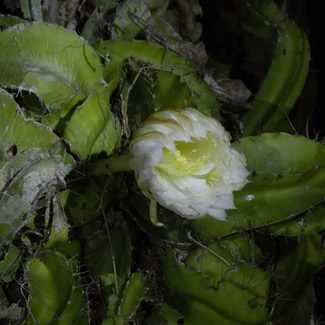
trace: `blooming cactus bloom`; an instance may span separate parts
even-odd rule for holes
[[[133,157],[130,162],[131,168],[136,171],[137,183],[146,196],[155,200],[163,206],[173,211],[184,218],[197,219],[208,215],[220,220],[225,220],[226,215],[225,210],[235,208],[233,200],[233,191],[242,189],[247,182],[246,178],[249,173],[245,168],[245,156],[230,147],[230,136],[216,119],[207,116],[193,108],[167,108],[154,113],[145,121],[140,126],[131,142],[131,152]]]

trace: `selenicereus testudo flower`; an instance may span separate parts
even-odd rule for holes
[[[130,166],[136,173],[137,184],[146,196],[155,200],[161,205],[173,211],[180,216],[190,219],[198,219],[207,215],[220,220],[226,220],[226,209],[235,209],[233,192],[242,189],[247,182],[248,172],[245,167],[245,157],[230,146],[230,136],[218,120],[207,116],[193,108],[166,108],[155,112],[144,121],[136,131],[130,145],[132,157],[130,161]]]

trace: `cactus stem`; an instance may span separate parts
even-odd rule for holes
[[[198,241],[191,236],[191,231],[187,232],[187,236],[189,240],[190,240],[216,257],[222,261],[231,269],[233,268],[233,265],[231,264],[224,258],[208,247]]]
[[[247,220],[249,228],[250,236],[251,240],[250,245],[251,243],[251,259],[252,259],[251,261],[253,266],[255,266],[256,265],[255,260],[255,252],[254,239],[254,235],[253,228],[251,224],[250,220]]]
[[[95,176],[97,176],[119,172],[130,171],[129,160],[130,162],[131,157],[130,153],[127,153],[122,155],[116,156],[114,156],[100,160],[90,166],[90,173]]]

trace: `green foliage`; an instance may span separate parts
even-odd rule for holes
[[[234,193],[236,210],[227,210],[227,223],[207,217],[192,222],[192,227],[202,239],[215,238],[231,233],[281,222],[307,212],[310,208],[324,202],[324,164],[325,150],[323,145],[317,142],[301,136],[293,136],[285,133],[271,134],[266,133],[259,136],[243,138],[232,146],[247,156],[247,169],[255,174],[250,176],[250,182],[240,191]],[[293,219],[292,224],[298,222]]]
[[[325,166],[325,154],[324,147],[321,143],[302,136],[294,136],[281,132],[276,134],[270,133],[265,133],[258,136],[250,137],[245,137],[234,143],[232,145],[235,149],[245,154],[247,164],[247,168],[250,172],[274,174],[296,174],[303,173],[314,168],[321,168]]]
[[[131,318],[137,310],[144,296],[145,292],[144,280],[142,279],[142,275],[138,273],[133,273],[126,283],[120,300],[120,304],[118,309],[118,313],[119,317],[127,318]]]
[[[109,155],[115,148],[119,140],[119,124],[109,109],[109,102],[110,94],[114,89],[114,85],[107,87],[102,86],[103,82],[103,72],[99,57],[88,44],[74,33],[57,26],[36,23],[16,26],[4,30],[0,35],[0,44],[7,50],[1,52],[0,65],[3,72],[0,78],[0,84],[9,87],[35,94],[41,102],[52,114],[47,114],[42,106],[39,111],[42,122],[56,129],[59,134],[70,143],[72,149],[82,160],[94,154],[105,152]],[[90,131],[82,137],[76,133],[80,127]],[[85,100],[80,106],[74,107],[81,100]],[[87,127],[81,124],[87,122]],[[29,95],[25,94],[28,101]],[[11,42],[12,38],[16,42]]]
[[[125,231],[126,224],[124,227],[121,227],[110,230],[109,235],[104,232],[98,233],[96,237],[89,239],[85,251],[85,260],[90,271],[97,275],[105,275],[109,274],[114,275],[115,271],[118,275],[126,277],[129,276],[130,272],[131,246],[130,239]],[[114,264],[110,257],[114,254]]]
[[[272,1],[262,1],[256,6],[251,6],[247,0],[246,5],[250,6],[251,20],[246,21],[248,28],[251,32],[260,34],[254,26],[256,20],[260,26],[263,22],[267,31],[272,22],[277,34],[277,44],[274,51],[273,58],[271,66],[252,103],[252,109],[243,117],[244,130],[243,132],[245,136],[251,135],[262,132],[272,132],[278,129],[286,119],[292,109],[294,104],[299,96],[306,79],[309,67],[310,56],[309,43],[306,35],[295,22],[289,19],[285,19]]]
[[[0,26],[13,26],[22,23],[24,20],[17,17],[8,15],[4,15],[0,14]]]
[[[306,212],[294,217],[292,217],[288,220],[267,227],[266,231],[277,236],[281,236],[285,235],[290,236],[295,236],[308,235],[316,233],[321,229],[324,229],[325,225],[324,214],[324,205],[323,203],[315,207],[310,209]]]
[[[3,259],[0,263],[0,274],[2,281],[7,282],[14,280],[16,273],[22,258],[21,254],[21,250],[12,244],[10,244],[7,252],[5,252],[5,255]]]
[[[32,19],[37,22],[43,21],[42,20],[42,12],[41,1],[39,0],[22,0],[20,1],[22,12],[23,10],[24,18],[28,19]]]
[[[109,156],[113,151],[120,140],[120,124],[114,117],[109,108],[109,97],[112,87],[102,87],[99,91],[89,95],[85,101],[80,105],[66,124],[63,137],[70,144],[70,148],[82,159],[86,159],[86,158],[96,154],[105,153]],[[84,130],[81,136],[80,129]]]
[[[150,324],[257,324],[293,324],[310,320],[313,310],[312,276],[324,265],[325,253],[323,246],[325,175],[325,149],[322,143],[303,136],[291,135],[286,120],[301,93],[309,67],[310,54],[307,36],[290,15],[272,1],[231,0],[219,11],[226,29],[234,30],[234,40],[240,40],[242,62],[264,55],[271,59],[264,71],[256,62],[255,73],[257,91],[250,102],[238,103],[229,95],[236,90],[223,88],[223,83],[212,76],[243,77],[251,72],[244,63],[225,57],[229,50],[226,45],[217,50],[220,55],[208,61],[203,44],[198,43],[203,29],[197,18],[203,14],[199,1],[139,0],[116,1],[96,0],[85,6],[77,1],[54,1],[22,0],[11,4],[3,2],[9,11],[22,13],[22,18],[0,14],[0,235],[0,322],[6,324]],[[162,207],[157,208],[158,219],[165,227],[157,227],[150,222],[149,202],[138,189],[133,175],[128,171],[130,157],[128,150],[133,132],[142,121],[161,107],[193,107],[224,122],[235,137],[232,147],[245,155],[250,182],[241,190],[234,192],[235,209],[227,211],[226,222],[208,217],[192,221],[183,219]]]
[[[128,41],[120,40],[114,41],[108,40],[96,44],[95,49],[104,56],[109,55],[110,58],[104,70],[104,77],[107,82],[120,76],[123,70],[123,66],[126,59],[132,57],[144,64],[139,68],[135,68],[138,73],[145,69],[150,71],[150,69],[158,70],[157,80],[154,83],[152,93],[157,94],[149,99],[144,97],[144,105],[149,100],[149,105],[158,108],[169,106],[170,94],[177,93],[174,105],[181,105],[194,104],[194,106],[208,115],[212,112],[217,116],[219,112],[219,105],[214,94],[206,83],[202,79],[194,68],[189,64],[187,60],[167,50],[161,46],[142,41]],[[178,89],[175,89],[176,79],[180,81],[177,84]],[[146,90],[141,87],[141,93]],[[131,84],[138,80],[134,79]],[[129,87],[130,92],[133,87]],[[136,102],[133,106],[137,107]],[[140,96],[145,96],[140,93]]]
[[[2,72],[0,78],[0,83],[2,86],[15,88],[20,91],[25,90],[36,94],[45,106],[51,110],[60,108],[65,103],[75,97],[82,99],[100,86],[103,77],[102,70],[99,58],[91,47],[87,44],[75,33],[68,31],[62,27],[38,23],[22,24],[13,26],[6,29],[0,33],[0,46],[2,50],[0,54],[0,68]]]
[[[207,323],[212,322],[226,324],[237,324],[244,320],[248,324],[262,324],[267,322],[268,318],[268,313],[266,305],[270,279],[270,275],[258,268],[244,263],[238,263],[228,251],[220,246],[216,243],[212,243],[207,247],[210,251],[201,248],[191,251],[185,261],[185,265],[175,263],[171,257],[172,252],[168,252],[169,258],[165,262],[163,267],[165,280],[168,286],[174,291],[182,296],[184,300],[184,311],[185,323],[194,324],[198,322]],[[205,313],[199,312],[199,307],[203,309]]]
[[[306,321],[310,321],[310,310],[313,306],[312,300],[308,295],[307,290],[310,285],[309,280],[315,273],[319,269],[319,265],[323,263],[325,257],[322,242],[322,237],[316,234],[304,237],[298,237],[298,239],[289,239],[281,238],[280,247],[280,252],[276,270],[273,275],[273,280],[276,284],[278,297],[275,302],[274,312],[272,318],[284,323],[295,323],[302,320]]]
[[[150,325],[154,325],[159,323],[159,322],[163,324],[176,324],[178,320],[182,319],[182,315],[175,309],[166,303],[163,302],[161,305],[157,306],[146,320],[147,324]]]
[[[64,179],[71,169],[74,163],[72,158],[66,154],[56,135],[47,127],[31,120],[26,119],[23,113],[14,101],[11,95],[0,89],[0,97],[1,103],[0,110],[1,114],[0,125],[0,202],[0,230],[1,238],[0,243],[1,247],[11,241],[19,230],[26,224],[35,210],[37,201],[43,196],[47,196],[51,189],[60,183],[64,184]]]
[[[27,260],[25,265],[26,271],[26,275],[30,288],[30,296],[28,305],[29,313],[27,320],[27,324],[32,324],[37,323],[44,324],[50,324],[54,322],[60,322],[68,324],[85,324],[85,314],[86,308],[80,280],[77,274],[77,255],[69,258],[59,252],[50,250],[41,252],[38,255]]]

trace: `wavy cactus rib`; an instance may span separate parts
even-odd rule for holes
[[[309,322],[314,306],[314,302],[309,300],[305,290],[312,285],[312,277],[316,272],[320,270],[325,260],[325,251],[322,242],[322,237],[318,234],[298,237],[291,240],[282,236],[280,243],[278,260],[276,264],[276,268],[273,275],[273,280],[276,284],[278,297],[275,301],[273,311],[271,316],[275,323],[288,324],[294,324],[302,321]]]
[[[123,228],[110,229],[110,241],[104,232],[99,232],[95,238],[92,238],[87,241],[87,247],[85,251],[85,260],[90,271],[95,275],[100,276],[109,274],[114,275],[115,271],[115,276],[128,277],[130,273],[131,261],[131,245],[129,235],[125,230],[127,230],[126,225],[123,225]]]
[[[269,226],[263,230],[269,233],[276,236],[305,236],[317,233],[321,230],[325,229],[325,219],[324,221],[325,209],[324,204],[321,204],[316,207],[314,207],[302,214],[289,219],[288,221],[281,222],[281,223]]]
[[[259,15],[266,25],[268,23],[266,22],[274,23],[283,19],[284,17],[283,13],[281,11],[275,3],[274,1],[268,0],[262,0],[258,1],[252,0],[245,0],[246,4],[249,8],[251,8],[255,15]]]
[[[309,139],[303,136],[295,136],[282,132],[278,133],[265,133],[258,136],[240,138],[237,142],[232,143],[232,147],[244,154],[246,158],[247,168],[250,172],[274,174],[296,174],[303,173],[311,169],[321,167],[325,167],[325,148],[323,144],[315,140]]]
[[[110,110],[110,105],[109,101],[111,92],[115,89],[115,85],[111,86],[104,86],[96,92],[88,96],[81,106],[80,105],[66,124],[63,137],[65,140],[69,142],[71,148],[81,159],[85,159],[95,154],[98,154],[104,152],[108,155],[110,155],[120,142],[120,123],[113,115]]]
[[[178,321],[183,319],[182,314],[181,314],[174,308],[167,303],[162,301],[161,305],[157,306],[151,313],[149,317],[146,318],[146,323],[149,325],[155,325],[160,323],[158,322],[164,322],[164,324],[177,324]]]
[[[77,227],[85,225],[95,220],[100,216],[102,211],[97,207],[101,206],[105,210],[109,202],[109,198],[106,193],[105,197],[106,199],[102,201],[103,193],[101,188],[94,182],[86,179],[84,183],[82,181],[74,186],[70,185],[68,190],[60,192],[60,198],[61,198],[65,213],[69,221],[70,225]]]
[[[215,116],[219,114],[220,107],[215,95],[199,75],[197,71],[183,58],[164,48],[155,44],[142,41],[134,41],[116,40],[118,41],[107,40],[94,45],[95,49],[105,57],[110,56],[110,61],[106,65],[104,73],[105,79],[108,81],[117,78],[121,75],[125,60],[130,57],[134,57],[143,62],[158,70],[169,72],[179,77],[181,81],[185,83],[189,89],[195,96],[197,108],[209,115],[212,110]]]
[[[4,25],[5,27],[17,25],[24,22],[27,22],[22,19],[18,17],[9,15],[6,15],[0,14],[0,25],[2,29]]]
[[[22,12],[23,12],[25,20],[26,19],[30,19],[37,22],[42,22],[43,20],[43,18],[41,0],[20,0],[20,4]]]
[[[0,34],[0,42],[6,50],[1,52],[3,57],[0,61],[0,68],[4,69],[0,79],[0,84],[34,92],[47,107],[61,109],[54,113],[42,118],[42,122],[53,127],[58,127],[57,131],[68,141],[72,149],[82,159],[104,152],[109,155],[117,145],[119,141],[119,124],[109,109],[109,100],[110,94],[114,89],[117,83],[111,83],[109,87],[102,86],[103,80],[103,72],[99,58],[93,49],[81,38],[74,33],[57,26],[33,23],[35,24],[20,25],[7,29]],[[70,110],[80,99],[87,98],[74,112],[70,118]],[[58,125],[60,118],[64,118],[65,122]]]
[[[64,184],[64,179],[74,165],[72,158],[66,154],[56,135],[47,127],[31,120],[27,120],[18,106],[14,101],[11,95],[0,89],[0,140],[0,231],[1,245],[6,243],[11,240],[14,236],[27,222],[32,213],[36,210],[36,204],[38,199],[42,196],[48,194],[51,187],[60,184]]]
[[[0,69],[2,72],[0,76],[0,85],[10,88],[15,88],[19,90],[25,90],[36,94],[45,105],[51,109],[60,108],[63,104],[75,97],[79,99],[82,99],[100,86],[103,79],[102,67],[99,58],[93,49],[81,38],[75,33],[67,30],[61,27],[42,23],[30,23],[26,24],[20,24],[6,29],[0,33]]]
[[[278,128],[283,120],[287,117],[299,95],[305,82],[309,67],[310,52],[308,40],[305,34],[291,19],[273,22],[279,18],[277,12],[271,17],[266,17],[265,22],[269,24],[274,23],[278,36],[277,44],[275,50],[272,64],[264,81],[254,99],[252,105],[252,110],[245,115],[243,119],[244,130],[243,132],[245,136],[255,134],[262,131],[273,131]]]
[[[22,260],[22,254],[21,250],[14,245],[10,244],[8,249],[5,253],[4,251],[4,256],[0,257],[3,259],[0,262],[0,277],[1,281],[8,283],[13,280],[14,280],[18,267],[19,268],[21,260]]]
[[[85,259],[88,269],[95,275],[99,276],[105,288],[106,298],[108,303],[107,310],[107,317],[102,324],[124,324],[134,317],[144,297],[147,283],[144,277],[139,273],[131,273],[131,244],[128,232],[127,224],[122,219],[118,218],[120,225],[112,229],[106,234],[103,232],[97,232],[97,236],[89,239],[85,253]]]
[[[193,228],[202,239],[215,238],[242,230],[247,230],[253,227],[261,227],[284,221],[307,211],[314,206],[324,202],[325,160],[325,148],[322,144],[304,137],[281,133],[277,135],[267,133],[260,136],[243,138],[238,144],[232,144],[236,149],[244,153],[247,158],[247,169],[258,174],[250,176],[250,182],[240,191],[234,193],[235,205],[237,209],[227,211],[227,217],[226,222],[221,222],[208,217],[191,222]]]
[[[80,280],[76,274],[77,270],[76,265],[77,254],[74,258],[68,258],[63,254],[49,250],[39,253],[39,255],[27,260],[25,265],[26,273],[30,288],[30,295],[28,303],[29,310],[29,314],[27,318],[27,324],[51,324],[55,322],[61,322],[67,324],[85,324],[85,314],[86,308]]]
[[[310,48],[308,39],[305,33],[300,27],[300,30],[297,26],[293,27],[298,29],[295,33],[297,35],[290,35],[289,30],[289,26],[285,26],[281,27],[279,34],[282,33],[282,29],[284,30],[288,29],[288,35],[279,36],[282,37],[294,37],[299,38],[299,46],[294,54],[297,56],[296,66],[292,73],[291,77],[291,81],[286,85],[286,92],[279,103],[277,108],[267,122],[263,128],[263,132],[268,132],[273,131],[278,128],[281,122],[286,121],[289,114],[293,108],[296,101],[300,95],[305,83],[309,69],[310,57]],[[283,52],[287,53],[285,48]],[[281,41],[279,38],[279,42]]]
[[[117,313],[119,317],[126,319],[133,317],[139,306],[144,297],[145,291],[145,281],[140,273],[133,273],[126,283],[120,299],[120,302]]]
[[[256,36],[263,39],[270,39],[274,31],[272,24],[282,21],[284,18],[283,14],[274,2],[269,0],[256,1],[246,0],[239,0],[239,2],[243,7],[243,12],[242,25],[244,29]]]
[[[127,0],[119,5],[116,10],[115,18],[113,24],[114,27],[113,32],[113,39],[134,39],[141,30],[141,27],[137,26],[130,18],[130,14],[134,15],[140,19],[145,21],[147,19],[151,17],[151,13],[146,1],[134,0]]]
[[[53,199],[53,215],[50,234],[46,244],[33,256],[28,258],[25,264],[25,278],[28,282],[29,287],[28,308],[28,314],[26,320],[26,324],[51,324],[56,323],[85,325],[89,323],[87,312],[87,308],[79,272],[79,267],[78,263],[80,250],[78,243],[68,241],[68,235],[69,225],[66,218],[60,197],[57,193]]]
[[[127,111],[130,118],[141,115],[141,119],[148,116],[154,111],[163,107],[183,107],[188,105],[192,107],[197,107],[197,97],[181,79],[180,77],[170,72],[164,71],[158,71],[147,63],[139,61],[137,58],[129,58],[127,61],[127,71],[129,72],[126,76],[121,92],[123,107],[125,111]]]
[[[82,29],[81,36],[85,39],[91,44],[98,42],[101,38],[99,34],[100,31],[105,27],[106,23],[106,17],[116,8],[118,4],[114,2],[105,2],[105,5],[100,7],[97,6],[94,10]]]
[[[209,251],[200,248],[191,252],[185,260],[184,266],[172,261],[172,253],[169,249],[167,260],[164,261],[163,269],[164,277],[166,283],[170,289],[183,297],[184,303],[184,319],[186,324],[196,324],[200,323],[208,324],[212,322],[220,324],[263,324],[268,322],[268,311],[266,305],[268,291],[269,287],[270,275],[260,269],[248,265],[235,262],[233,257],[226,249],[221,248],[218,244],[214,243],[208,246]],[[212,253],[216,253],[220,255],[233,265],[233,268],[229,268],[222,260]]]

